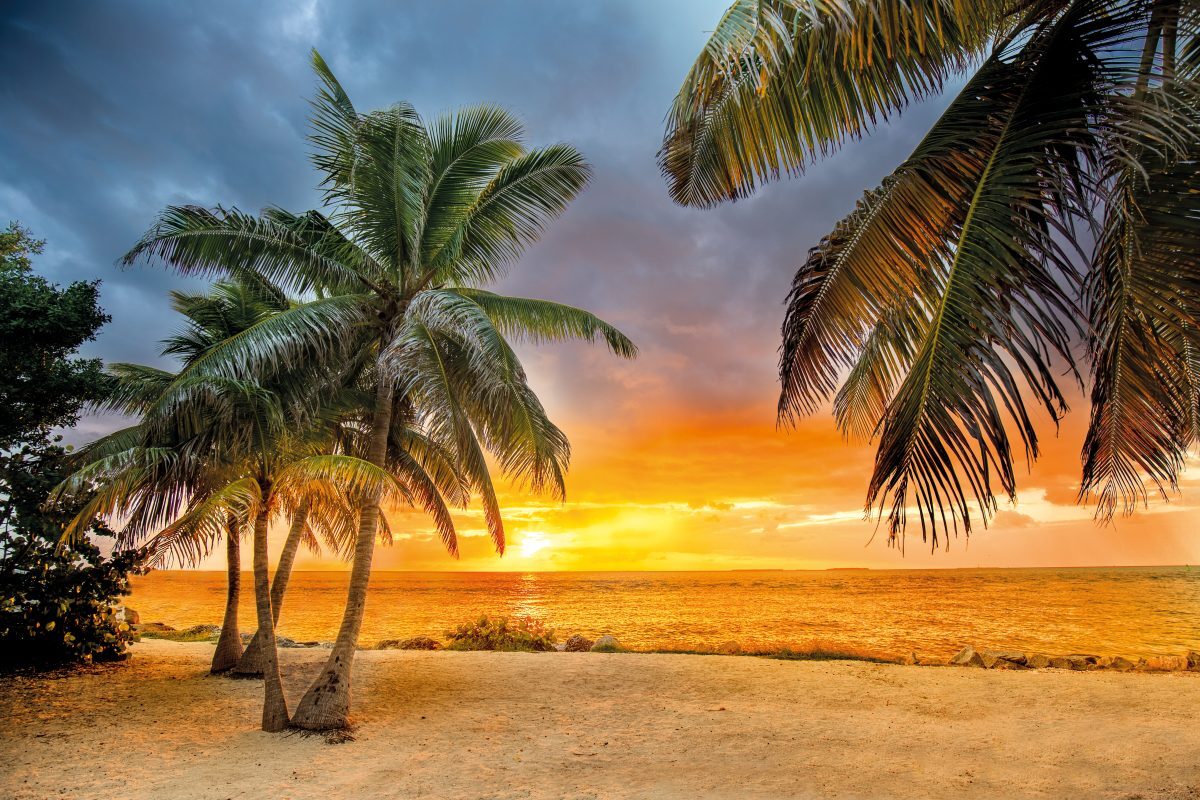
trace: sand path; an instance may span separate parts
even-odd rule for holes
[[[1200,675],[1020,672],[679,655],[363,652],[356,665],[355,741],[339,744],[296,735],[258,733],[259,689],[256,683],[206,675],[211,645],[148,641],[138,645],[132,661],[60,679],[11,678],[0,681],[0,796],[14,800],[129,798],[215,799],[232,798],[669,798],[976,797],[1200,798]],[[293,703],[325,652],[288,649],[282,653]]]

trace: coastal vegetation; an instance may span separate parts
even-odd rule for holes
[[[447,633],[448,642],[445,648],[451,650],[482,650],[548,652],[556,650],[555,631],[540,620],[529,618],[490,618],[485,615],[473,622],[460,625]]]
[[[103,525],[90,521],[86,532],[98,540],[80,539],[62,545],[64,530],[86,498],[70,503],[46,503],[52,488],[70,473],[70,455],[51,428],[75,423],[85,404],[105,396],[107,389],[99,361],[75,356],[81,345],[93,339],[108,317],[99,306],[96,282],[76,282],[62,288],[33,273],[33,257],[42,252],[43,243],[15,222],[0,233],[0,404],[5,409],[0,424],[0,671],[121,659],[134,635],[113,608],[129,590],[128,575],[139,569],[143,555],[137,550],[105,554],[96,542],[107,543],[115,534]]]
[[[966,80],[947,108],[910,155],[812,250],[795,273],[782,330],[778,418],[785,427],[831,402],[844,435],[878,442],[865,508],[888,518],[889,541],[901,547],[911,513],[932,545],[995,517],[999,496],[1016,500],[1016,458],[1039,455],[1038,407],[1056,424],[1091,371],[1091,421],[1082,455],[1079,501],[1094,500],[1101,521],[1176,490],[1188,449],[1200,437],[1200,287],[1200,207],[1195,190],[1200,173],[1200,8],[1171,0],[1057,0],[962,2],[739,0],[729,8],[689,72],[671,109],[659,163],[677,203],[705,207],[749,196],[764,182],[795,173],[920,101]]]

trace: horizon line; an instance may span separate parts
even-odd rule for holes
[[[537,569],[515,570],[436,569],[374,569],[371,574],[386,573],[428,574],[433,573],[458,574],[608,574],[641,573],[661,574],[676,573],[753,573],[776,572],[815,572],[868,571],[879,572],[906,571],[1023,570],[1088,569],[1139,569],[1192,568],[1191,562],[1170,564],[1124,564],[995,566],[891,567],[757,568],[699,569]],[[226,574],[224,569],[200,569],[189,567],[151,568],[146,574],[154,572],[200,572]],[[344,569],[294,569],[291,573],[333,573],[350,571],[348,567]],[[250,569],[242,569],[241,573],[251,573]]]

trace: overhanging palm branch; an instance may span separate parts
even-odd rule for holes
[[[846,435],[881,437],[867,503],[889,513],[891,540],[898,543],[911,509],[932,541],[994,514],[997,494],[1015,497],[1014,435],[1030,460],[1039,452],[1030,401],[1057,419],[1067,409],[1059,375],[1077,372],[1071,344],[1087,325],[1095,367],[1092,425],[1087,440],[1081,496],[1096,492],[1101,519],[1146,499],[1146,482],[1163,492],[1172,488],[1195,429],[1196,256],[1196,164],[1200,156],[1196,70],[1198,9],[1191,4],[1129,0],[1035,0],[1007,3],[766,0],[734,3],[685,81],[670,116],[661,162],[676,201],[699,206],[748,195],[758,183],[793,171],[941,87],[948,76],[978,64],[976,73],[911,156],[823,240],[796,274],[782,331],[780,421],[788,425],[834,398],[835,417]]]

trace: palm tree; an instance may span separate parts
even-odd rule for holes
[[[211,667],[214,674],[239,668],[244,658],[237,620],[240,587],[240,537],[254,519],[232,508],[207,525],[196,524],[198,510],[220,503],[222,487],[246,477],[246,464],[222,436],[198,437],[193,430],[204,408],[170,408],[176,395],[194,383],[190,367],[213,346],[290,305],[286,297],[267,284],[217,283],[205,294],[172,293],[172,306],[187,319],[186,328],[164,341],[163,354],[181,357],[184,368],[178,373],[132,364],[110,364],[112,387],[105,409],[143,416],[140,423],[101,439],[82,449],[79,461],[87,464],[60,487],[60,493],[90,492],[92,496],[67,533],[86,527],[97,514],[119,518],[122,542],[127,546],[145,543],[151,564],[160,565],[171,559],[191,564],[208,554],[224,535],[227,555],[227,595],[225,613]],[[318,516],[319,525],[307,519],[308,501],[297,508],[287,544],[272,589],[272,599],[281,597],[300,538],[316,548],[314,529],[334,548],[345,549],[350,540],[349,509],[344,502]],[[325,420],[306,434],[311,450],[323,448],[322,432],[330,428]],[[262,675],[261,636],[255,635],[259,645],[252,654],[258,675]]]
[[[125,545],[141,544],[147,535],[151,565],[161,565],[172,559],[191,564],[206,556],[216,542],[203,539],[188,540],[176,531],[171,537],[149,535],[180,514],[185,503],[201,501],[227,474],[229,465],[219,451],[200,455],[189,449],[191,458],[202,458],[184,470],[155,459],[145,438],[146,428],[140,423],[97,440],[79,451],[75,463],[105,470],[115,467],[126,471],[123,481],[112,485],[139,487],[119,500],[110,493],[96,494],[93,503],[120,502],[128,517],[120,527]],[[162,355],[180,358],[184,368],[178,373],[136,364],[115,363],[108,366],[112,390],[98,409],[140,417],[150,412],[173,383],[187,375],[189,366],[212,347],[289,305],[287,298],[275,288],[262,283],[217,282],[206,294],[171,292],[172,307],[187,320],[183,329],[163,341]],[[246,522],[230,515],[225,526],[227,593],[222,625],[211,666],[212,673],[227,672],[237,665],[243,653],[237,618],[241,579],[240,538]],[[178,441],[156,442],[169,450]],[[139,448],[142,458],[129,459],[128,455]],[[134,485],[127,482],[131,479],[143,481]]]
[[[465,508],[470,502],[470,484],[454,462],[452,453],[427,433],[412,426],[414,422],[402,413],[393,413],[393,423],[385,469],[418,496],[427,496],[426,505],[440,525],[443,541],[451,555],[458,556],[452,521],[441,516],[437,498],[446,506]],[[270,593],[273,622],[278,627],[283,601],[300,544],[307,543],[310,550],[319,550],[313,530],[318,527],[332,550],[347,558],[352,554],[355,530],[341,524],[351,520],[339,507],[330,515],[301,503],[292,519],[271,583]],[[363,415],[352,410],[364,406],[373,393],[366,394],[360,390],[346,390],[335,403],[322,411],[320,426],[328,438],[322,444],[322,449],[332,454],[364,455]],[[264,634],[258,629],[232,671],[235,676],[262,677]],[[382,514],[380,520],[384,540],[390,542],[391,532]]]
[[[345,515],[364,496],[412,505],[422,504],[432,515],[452,548],[455,534],[448,510],[428,476],[416,469],[406,476],[408,483],[402,483],[384,469],[351,456],[323,454],[303,432],[296,436],[297,415],[285,413],[287,396],[262,391],[255,383],[208,377],[191,384],[176,384],[175,396],[166,398],[166,404],[175,406],[173,416],[183,407],[204,421],[195,436],[219,438],[227,451],[241,454],[242,474],[191,508],[172,527],[187,532],[187,539],[197,539],[195,532],[217,531],[230,516],[253,521],[253,567],[260,654],[265,690],[262,730],[279,732],[288,726],[289,717],[279,669],[268,567],[268,528],[275,518],[297,520],[303,513],[317,519],[334,519]]]
[[[911,4],[895,0],[739,0],[729,9],[685,80],[673,107],[659,161],[675,201],[701,207],[749,195],[761,181],[800,172],[810,159],[828,153],[974,68],[965,86],[910,156],[820,242],[797,271],[788,300],[781,346],[779,420],[785,426],[833,401],[837,423],[848,436],[879,438],[866,507],[889,515],[889,541],[901,545],[910,508],[932,541],[992,517],[999,493],[1015,500],[1014,451],[1018,442],[1030,462],[1039,452],[1031,406],[1041,406],[1056,422],[1068,409],[1062,374],[1083,385],[1073,342],[1086,338],[1092,377],[1092,420],[1084,447],[1080,501],[1098,497],[1097,517],[1105,521],[1175,487],[1188,448],[1200,433],[1200,249],[1200,82],[1200,4],[1175,0],[945,0]]]
[[[525,480],[531,489],[560,493],[570,448],[563,433],[549,421],[505,335],[535,341],[603,338],[614,353],[631,358],[637,350],[621,332],[587,312],[557,303],[498,295],[479,288],[498,277],[583,188],[590,170],[578,152],[563,143],[529,151],[522,143],[522,126],[507,112],[491,106],[470,107],[426,125],[408,103],[369,113],[358,112],[324,61],[313,51],[313,65],[322,83],[313,114],[314,163],[322,175],[329,215],[314,210],[298,215],[272,208],[255,217],[227,208],[169,207],[124,262],[155,255],[184,273],[252,275],[317,297],[248,329],[202,359],[205,371],[235,379],[251,373],[268,383],[273,372],[301,365],[331,365],[361,357],[373,370],[375,395],[367,408],[365,460],[379,468],[386,464],[396,413],[413,419],[439,443],[452,448],[454,461],[481,500],[494,545],[502,553],[505,533],[484,452],[489,450],[502,470]],[[377,496],[362,501],[346,607],[335,645],[321,674],[298,705],[292,723],[307,729],[330,729],[347,725],[351,668],[362,619],[380,512]]]
[[[325,438],[307,433],[317,427],[297,411],[297,393],[267,391],[254,382],[211,376],[187,375],[174,379],[146,413],[141,426],[145,441],[156,442],[174,437],[179,443],[173,448],[137,446],[97,459],[56,488],[56,496],[94,490],[96,497],[65,530],[68,536],[86,527],[94,517],[127,513],[138,531],[158,516],[148,511],[145,501],[164,489],[176,491],[187,471],[179,465],[203,463],[203,489],[190,483],[186,509],[150,540],[149,549],[155,558],[166,552],[183,552],[196,560],[216,541],[248,523],[253,530],[253,565],[257,619],[261,635],[260,656],[265,684],[262,730],[279,731],[289,724],[278,661],[268,571],[267,531],[275,518],[326,520],[332,525],[349,518],[361,495],[387,498],[390,502],[422,506],[431,513],[450,549],[456,550],[453,523],[433,479],[413,464],[403,471],[404,483],[386,471],[351,456],[324,454]],[[305,372],[288,388],[307,394],[315,377]],[[219,453],[222,467],[213,467],[211,453]],[[130,536],[128,524],[121,535]]]

